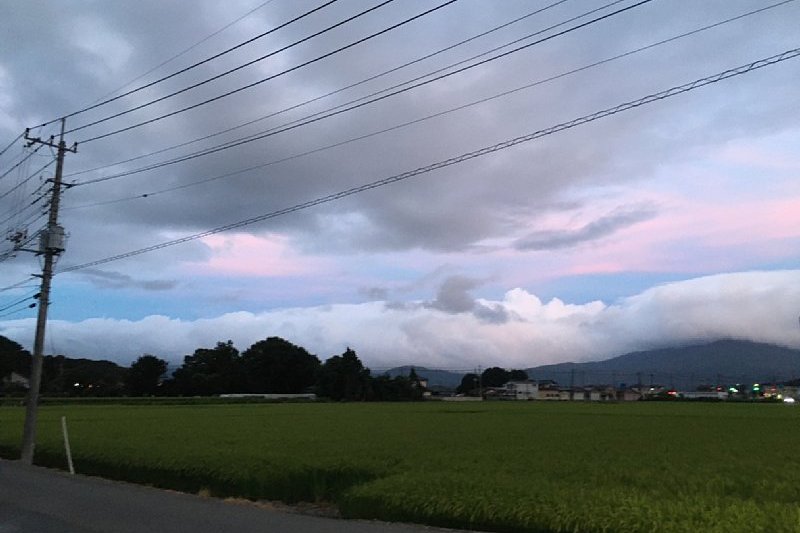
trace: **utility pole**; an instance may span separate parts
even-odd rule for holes
[[[66,152],[77,152],[77,143],[68,149],[64,140],[65,119],[62,118],[59,140],[56,145],[52,137],[48,140],[29,137],[29,130],[26,130],[25,138],[30,146],[34,144],[43,144],[57,149],[56,167],[50,203],[47,227],[40,234],[39,250],[35,253],[45,256],[41,279],[41,285],[29,389],[26,405],[26,416],[24,426],[21,456],[22,462],[29,465],[33,463],[36,435],[37,414],[42,371],[45,334],[53,268],[56,259],[64,250],[65,233],[63,229],[58,223],[58,218],[64,159]]]
[[[569,384],[570,393],[569,391],[570,400],[574,400],[575,384],[575,368],[573,367],[570,371],[570,386]]]

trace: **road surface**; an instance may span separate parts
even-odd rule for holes
[[[0,461],[0,533],[178,533],[257,533],[430,533],[443,530],[414,525],[317,517],[263,508],[250,503],[232,502],[77,475],[36,467],[29,467],[13,461]]]

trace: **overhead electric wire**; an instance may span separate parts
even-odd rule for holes
[[[15,302],[2,307],[0,307],[0,312],[2,312],[28,301],[29,300],[33,299],[36,293],[36,289],[31,291],[24,297]]]
[[[39,198],[22,208],[9,215],[4,220],[0,221],[0,225],[4,225],[9,222],[17,218],[19,219],[18,223],[13,227],[19,227],[32,225],[35,222],[42,216],[47,213],[43,206],[36,206],[44,198]],[[31,209],[31,207],[39,207],[40,211],[34,220],[31,220],[34,214],[28,214],[26,219],[22,217],[23,213]]]
[[[204,184],[310,155],[385,133],[403,128],[500,98],[553,81],[663,45],[734,21],[792,2],[796,0],[783,0],[783,1],[698,28],[613,56],[505,91],[432,114],[382,129],[310,150],[276,159],[256,165],[180,185],[158,190],[115,199],[61,208],[65,210],[73,210],[101,206],[143,198],[147,198]]]
[[[273,2],[275,0],[268,0],[253,8],[242,15],[218,29],[176,54],[172,56],[116,89],[107,93],[93,102],[93,104],[105,99],[109,97],[162,67],[175,60],[234,25],[260,9]]]
[[[20,216],[25,212],[42,201],[49,191],[38,196],[37,195],[41,189],[41,184],[34,192],[29,195],[35,198],[32,202],[29,202],[23,207],[18,206],[23,202],[18,202],[17,207],[10,209],[11,213],[2,220],[0,220],[0,226]]]
[[[0,314],[0,318],[4,318],[24,311],[32,307],[29,305],[28,307],[22,308],[12,311],[10,311],[1,315]]]
[[[312,114],[266,130],[217,145],[213,147],[200,150],[164,162],[166,165],[184,161],[183,157],[198,155],[205,155],[205,152],[215,153],[214,148],[231,147],[270,136],[272,134],[276,134],[340,114],[332,112],[363,101],[365,105],[382,100],[378,98],[364,102],[371,98],[426,78],[497,51],[572,22],[620,3],[625,0],[613,0],[605,5],[595,8],[556,24],[550,26],[468,58],[394,85],[321,111]],[[281,114],[303,106],[328,95],[323,96],[282,109],[241,125],[242,126]],[[380,74],[329,94],[333,94],[378,77],[383,74]],[[432,78],[429,83],[460,72],[467,69],[461,69],[446,75]],[[531,46],[571,31],[569,30],[530,44]],[[159,167],[157,163],[141,169],[148,170]],[[343,110],[343,112],[362,107],[358,105],[353,106]],[[426,84],[421,83],[405,89],[410,90]],[[400,90],[386,96],[389,97],[404,92],[404,90]],[[520,47],[508,53],[513,53],[524,49],[527,47]],[[609,15],[609,17],[626,10],[622,9]],[[588,23],[593,23],[603,19],[601,17]],[[216,135],[208,135],[201,139],[209,138]],[[502,54],[490,60],[501,58]],[[646,3],[652,0],[646,0],[639,3]],[[581,25],[572,29],[579,29]],[[229,128],[230,131],[238,128]],[[477,62],[474,66],[482,64]],[[638,4],[630,7],[637,7]]]
[[[111,136],[159,121],[222,99],[245,90],[249,89],[276,78],[327,58],[391,31],[454,3],[459,0],[447,0],[441,4],[379,31],[295,66],[249,84],[183,108],[122,128],[80,141],[80,145]],[[643,0],[648,2],[653,0]],[[389,2],[394,0],[385,0]]]
[[[463,45],[521,21],[564,3],[570,0],[559,0],[548,5],[533,11],[458,42],[397,66],[351,84],[293,105],[223,130],[148,153],[112,163],[65,174],[65,177],[80,175],[134,161],[176,149],[221,135],[304,106],[369,82]]]
[[[23,207],[16,210],[10,214],[5,217],[1,222],[0,220],[0,225],[4,225],[9,222],[10,222],[16,218],[20,218],[25,212],[29,210],[38,203],[42,199],[38,199]]]
[[[14,170],[18,168],[39,151],[44,144],[39,144],[36,148],[31,151],[17,163],[9,168],[0,176],[0,180],[1,180],[11,173]]]
[[[0,151],[0,156],[1,156],[9,149],[19,140],[24,136],[24,132],[20,134],[15,138],[5,147]]]
[[[282,209],[218,227],[213,229],[139,249],[93,261],[60,269],[59,273],[70,272],[135,256],[198,239],[313,207],[404,180],[489,154],[607,117],[681,94],[715,83],[800,56],[800,48],[796,48],[681,85],[587,115],[553,126],[422,167],[365,184]]]
[[[55,158],[50,161],[31,174],[26,178],[22,180],[13,187],[0,195],[0,200],[4,198],[25,184],[41,172],[43,171],[54,163],[55,163]]]
[[[218,58],[287,26],[338,1],[339,0],[329,0],[323,4],[267,31],[253,37],[221,52],[168,75],[114,97],[92,105],[83,108],[79,110],[41,124],[39,127],[48,125],[58,121],[64,118],[69,118],[115,101],[172,78]]]
[[[38,238],[40,234],[44,231],[45,227],[43,227],[38,230],[30,233],[24,240],[18,243],[12,248],[7,250],[0,253],[0,263],[14,256],[17,252],[21,250],[26,251],[32,251],[30,250],[25,250],[23,248]],[[43,218],[47,213],[43,213],[39,218]],[[33,225],[32,221],[29,225]]]
[[[73,183],[72,186],[80,186],[112,180],[182,162],[236,147],[282,133],[350,111],[397,95],[502,58],[554,38],[558,37],[645,4],[654,0],[642,0],[637,3],[577,25],[508,51],[424,81],[384,94],[379,94],[385,91],[377,91],[378,96],[352,105],[344,104],[349,107],[337,106],[334,111],[314,114],[306,118],[273,128],[262,133],[249,136],[159,163],[111,175]]]
[[[186,92],[221,78],[276,55],[300,44],[348,23],[388,4],[396,0],[383,0],[381,3],[360,12],[335,24],[259,57],[221,73],[168,94],[138,105],[72,129],[65,132],[67,134],[85,129],[105,122],[110,120],[150,106]]]
[[[23,288],[22,286],[27,283],[36,279],[36,276],[30,276],[25,279],[10,285],[0,288],[0,292],[7,292],[7,291],[19,288]]]

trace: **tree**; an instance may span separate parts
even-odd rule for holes
[[[174,372],[174,387],[182,395],[210,395],[234,392],[242,392],[244,387],[241,358],[238,351],[229,339],[226,343],[218,342],[216,346],[210,349],[202,348],[195,350],[194,354],[185,356],[183,365]]]
[[[31,357],[30,353],[19,344],[3,336],[0,336],[0,380],[14,372],[27,375],[29,372]]]
[[[406,401],[419,399],[421,393],[419,389],[413,386],[408,377],[400,375],[393,378],[385,374],[371,379],[371,387],[369,399],[377,401]]]
[[[48,355],[43,358],[41,388],[42,394],[53,396],[121,396],[124,391],[124,381],[127,369],[111,361],[80,358],[72,358],[61,355]]]
[[[156,394],[162,378],[167,371],[168,365],[166,361],[149,354],[144,354],[131,364],[125,379],[125,383],[128,394],[135,396],[153,395]]]
[[[490,367],[483,371],[481,378],[483,387],[500,387],[509,381],[509,372],[502,368],[498,367]]]
[[[242,354],[242,362],[245,373],[248,392],[259,393],[281,393],[286,394],[301,393],[314,384],[320,364],[318,357],[308,353],[305,349],[279,337],[270,337],[264,340],[256,342]]]
[[[357,357],[356,352],[349,348],[340,356],[334,356],[325,361],[320,370],[318,382],[318,393],[322,396],[338,401],[351,401],[367,399],[370,387],[370,372]]]
[[[476,395],[479,387],[479,381],[480,379],[478,375],[474,373],[466,373],[462,378],[460,385],[457,387],[456,392],[459,394]]]
[[[523,370],[513,369],[509,372],[508,381],[524,381],[528,380],[528,374]]]

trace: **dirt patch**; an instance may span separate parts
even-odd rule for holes
[[[248,505],[270,510],[274,511],[313,516],[331,518],[342,518],[337,506],[330,502],[300,502],[293,504],[289,504],[279,501],[261,500],[255,501],[239,498],[225,498],[224,502],[237,505]]]

